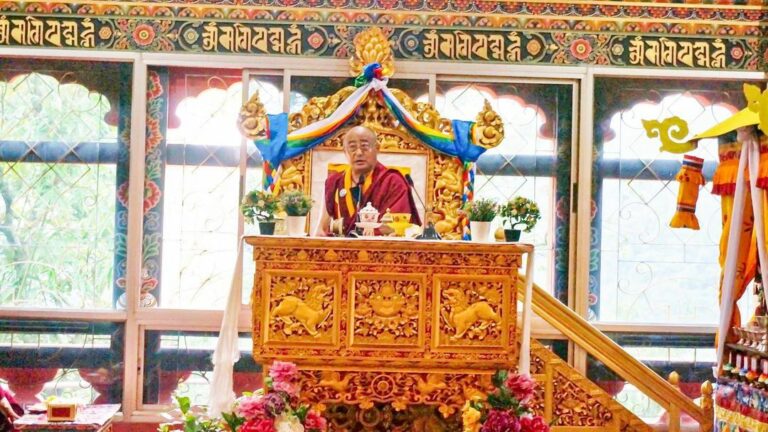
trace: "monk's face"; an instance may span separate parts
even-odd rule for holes
[[[350,130],[344,137],[343,141],[345,153],[356,179],[361,175],[367,174],[373,170],[377,163],[377,146],[375,134],[367,128],[358,126]]]

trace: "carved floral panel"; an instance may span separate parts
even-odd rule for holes
[[[391,346],[420,348],[424,339],[425,300],[426,278],[422,275],[404,275],[380,273],[376,275],[357,273],[350,275],[350,314],[351,318],[350,346]]]

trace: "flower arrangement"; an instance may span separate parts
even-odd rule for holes
[[[250,394],[245,394],[236,401],[231,413],[222,413],[223,419],[210,418],[198,409],[190,407],[189,398],[177,397],[181,414],[180,422],[161,424],[158,432],[180,431],[189,432],[327,432],[327,422],[321,415],[307,406],[298,404],[298,372],[296,364],[276,361],[271,365],[265,385],[266,393],[259,392]]]
[[[256,221],[263,222],[272,222],[275,218],[275,214],[279,211],[280,200],[272,194],[257,189],[249,192],[242,198],[240,209],[247,222],[252,224]]]
[[[466,203],[463,209],[470,221],[483,222],[489,222],[493,220],[497,214],[498,208],[497,204],[492,199],[478,199]]]
[[[504,222],[508,224],[511,229],[516,229],[515,226],[522,225],[525,232],[529,232],[534,228],[541,216],[538,205],[533,201],[524,197],[518,196],[509,201],[502,206],[500,210],[500,214]]]
[[[477,400],[467,401],[462,410],[463,432],[549,432],[549,427],[542,417],[534,414],[529,406],[535,395],[536,383],[527,375],[509,374],[506,370],[498,371],[493,377],[493,383],[496,389],[488,395],[486,400]]]
[[[288,216],[306,216],[309,212],[313,204],[311,198],[303,193],[302,191],[291,191],[283,193],[280,197],[280,202],[284,211],[285,211]]]

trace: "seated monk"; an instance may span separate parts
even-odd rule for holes
[[[331,173],[326,180],[324,198],[325,208],[318,229],[318,235],[332,235],[330,228],[330,220],[343,218],[344,236],[355,230],[358,219],[357,212],[369,202],[379,211],[381,216],[389,209],[391,213],[411,213],[411,223],[420,225],[421,221],[407,179],[397,170],[388,168],[378,162],[377,138],[375,132],[365,126],[356,126],[348,131],[343,138],[343,148],[349,165],[345,172]],[[376,234],[387,234],[392,231],[387,227],[381,227]]]
[[[11,393],[0,386],[0,432],[9,432],[14,431],[13,422],[25,413],[24,412],[19,403],[16,401]]]

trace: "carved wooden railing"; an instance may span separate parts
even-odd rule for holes
[[[668,432],[680,432],[681,413],[685,413],[699,423],[699,432],[709,432],[713,431],[713,416],[710,399],[703,393],[701,407],[668,382],[627,352],[607,336],[593,326],[587,321],[542,289],[534,284],[532,303],[533,312],[591,355],[604,364],[620,377],[635,387],[666,410],[668,414]],[[522,274],[518,280],[518,294],[521,300],[524,296],[525,280]],[[708,393],[711,398],[711,384]]]

